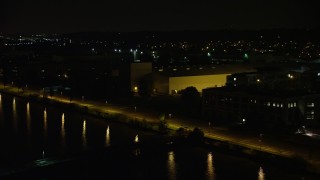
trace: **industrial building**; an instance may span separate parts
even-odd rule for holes
[[[207,88],[202,91],[203,103],[202,112],[204,117],[209,121],[240,123],[244,123],[254,125],[259,125],[272,128],[277,127],[285,127],[307,125],[315,127],[320,127],[320,95],[319,91],[320,71],[316,68],[298,67],[300,68],[275,69],[261,70],[256,72],[246,73],[237,73],[228,76],[226,86],[218,88]]]
[[[166,67],[154,68],[152,75],[149,79],[153,94],[166,94],[173,95],[178,93],[182,90],[190,86],[195,87],[201,93],[202,89],[213,87],[221,87],[226,85],[227,80],[227,76],[228,76],[234,73],[247,72],[255,72],[256,70],[251,66],[241,64],[225,65],[205,66],[194,66]]]

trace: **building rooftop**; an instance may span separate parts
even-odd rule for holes
[[[193,76],[208,75],[227,74],[231,74],[243,72],[256,72],[255,67],[255,66],[247,64],[212,64],[214,65],[200,66],[183,66],[185,65],[177,66],[176,66],[154,67],[154,72],[157,74],[169,77]]]

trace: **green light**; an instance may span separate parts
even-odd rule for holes
[[[244,59],[246,59],[246,61],[249,57],[247,53],[244,54]]]

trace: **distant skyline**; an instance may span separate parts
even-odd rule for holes
[[[242,29],[254,30],[259,29],[288,28],[319,28],[317,17],[315,1],[301,0],[228,0],[218,1],[214,0],[208,1],[200,0],[190,3],[180,0],[176,1],[160,0],[149,1],[139,0],[132,1],[120,0],[115,1],[99,0],[9,0],[8,2],[0,1],[0,33],[62,33],[92,31],[118,31],[122,32],[135,31],[146,31],[150,30],[163,31],[192,30]]]

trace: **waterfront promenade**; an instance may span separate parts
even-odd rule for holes
[[[239,146],[256,151],[259,151],[271,154],[288,158],[300,158],[305,160],[312,165],[311,168],[314,171],[320,172],[320,155],[316,148],[309,148],[295,145],[263,136],[255,135],[257,136],[249,135],[245,135],[241,133],[232,131],[221,127],[216,127],[199,120],[200,119],[189,119],[177,116],[173,114],[174,115],[165,115],[168,128],[172,130],[176,130],[182,127],[189,130],[192,130],[197,127],[201,129],[204,133],[205,137],[211,139],[230,143],[228,144]],[[92,111],[115,115],[120,114],[132,119],[139,121],[144,121],[148,123],[159,123],[160,119],[159,112],[152,112],[141,107],[116,104],[109,103],[105,100],[95,101],[83,98],[73,98],[71,101],[69,97],[58,95],[46,96],[44,97],[60,103],[70,104],[71,103],[81,107],[87,107],[88,112]],[[43,91],[29,88],[22,90],[12,86],[6,86],[0,85],[0,90],[1,92],[23,97],[27,97],[34,96],[43,98]]]

